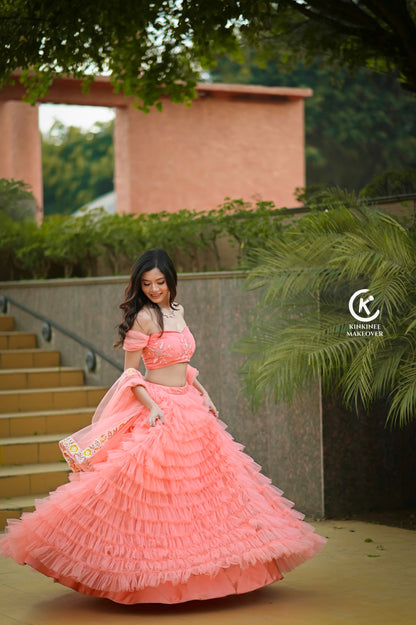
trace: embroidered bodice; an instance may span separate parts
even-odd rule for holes
[[[134,351],[143,350],[142,355],[145,366],[147,370],[157,369],[173,364],[189,362],[195,350],[195,341],[193,336],[187,326],[181,331],[165,330],[161,336],[159,332],[148,335],[130,329],[126,334],[123,347],[127,351]]]

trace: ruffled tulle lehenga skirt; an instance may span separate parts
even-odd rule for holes
[[[6,533],[0,542],[0,552],[22,564],[27,564],[58,582],[83,593],[129,604],[144,602],[174,603],[247,592],[281,579],[282,575],[313,556],[325,542],[281,494],[259,470],[260,469],[225,430],[225,425],[207,410],[201,396],[193,386],[174,388],[146,383],[147,390],[164,411],[165,423],[150,427],[147,422],[147,411],[135,399],[129,387],[136,377],[125,373],[106,409],[114,423],[114,409],[121,401],[124,418],[117,428],[107,429],[104,418],[100,436],[87,449],[71,438],[64,440],[64,452],[73,458],[82,453],[86,464],[73,462],[74,469],[69,482],[38,502],[34,513],[24,513],[20,520],[10,520]]]

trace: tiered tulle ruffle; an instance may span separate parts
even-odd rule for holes
[[[147,423],[147,410],[138,406],[137,417],[130,422],[129,428],[102,449],[92,471],[71,474],[71,481],[38,503],[36,512],[24,514],[21,520],[11,520],[6,535],[0,543],[0,550],[22,564],[26,563],[59,582],[86,594],[105,597],[121,603],[154,602],[172,603],[196,599],[204,599],[252,590],[278,580],[286,572],[313,556],[326,543],[303,518],[259,470],[260,469],[225,430],[225,425],[208,412],[199,393],[191,386],[173,388],[147,384],[148,389],[165,414],[165,423],[152,428]]]

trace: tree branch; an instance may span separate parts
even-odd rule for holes
[[[396,35],[397,46],[402,52],[404,59],[409,58],[416,77],[416,26],[409,12],[407,0],[395,0],[394,4],[387,0],[362,0],[364,4],[384,21]]]
[[[309,0],[308,4],[311,8],[308,10],[306,4],[301,4],[295,0],[287,0],[294,10],[303,12],[307,11],[310,18],[317,19],[327,18],[332,23],[342,21],[345,26],[361,26],[364,28],[374,29],[374,19],[372,18],[355,3],[349,1],[317,0]]]

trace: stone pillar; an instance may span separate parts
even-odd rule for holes
[[[22,180],[29,185],[37,201],[39,213],[37,218],[42,219],[43,209],[42,160],[41,153],[41,139],[38,122],[38,106],[32,106],[27,103],[16,101],[0,102],[0,135],[1,139],[0,162],[0,178]]]
[[[132,212],[131,204],[130,165],[130,150],[128,149],[129,141],[129,127],[130,111],[125,107],[117,107],[116,112],[114,128],[114,186],[116,194],[116,198],[117,212],[120,214]]]

